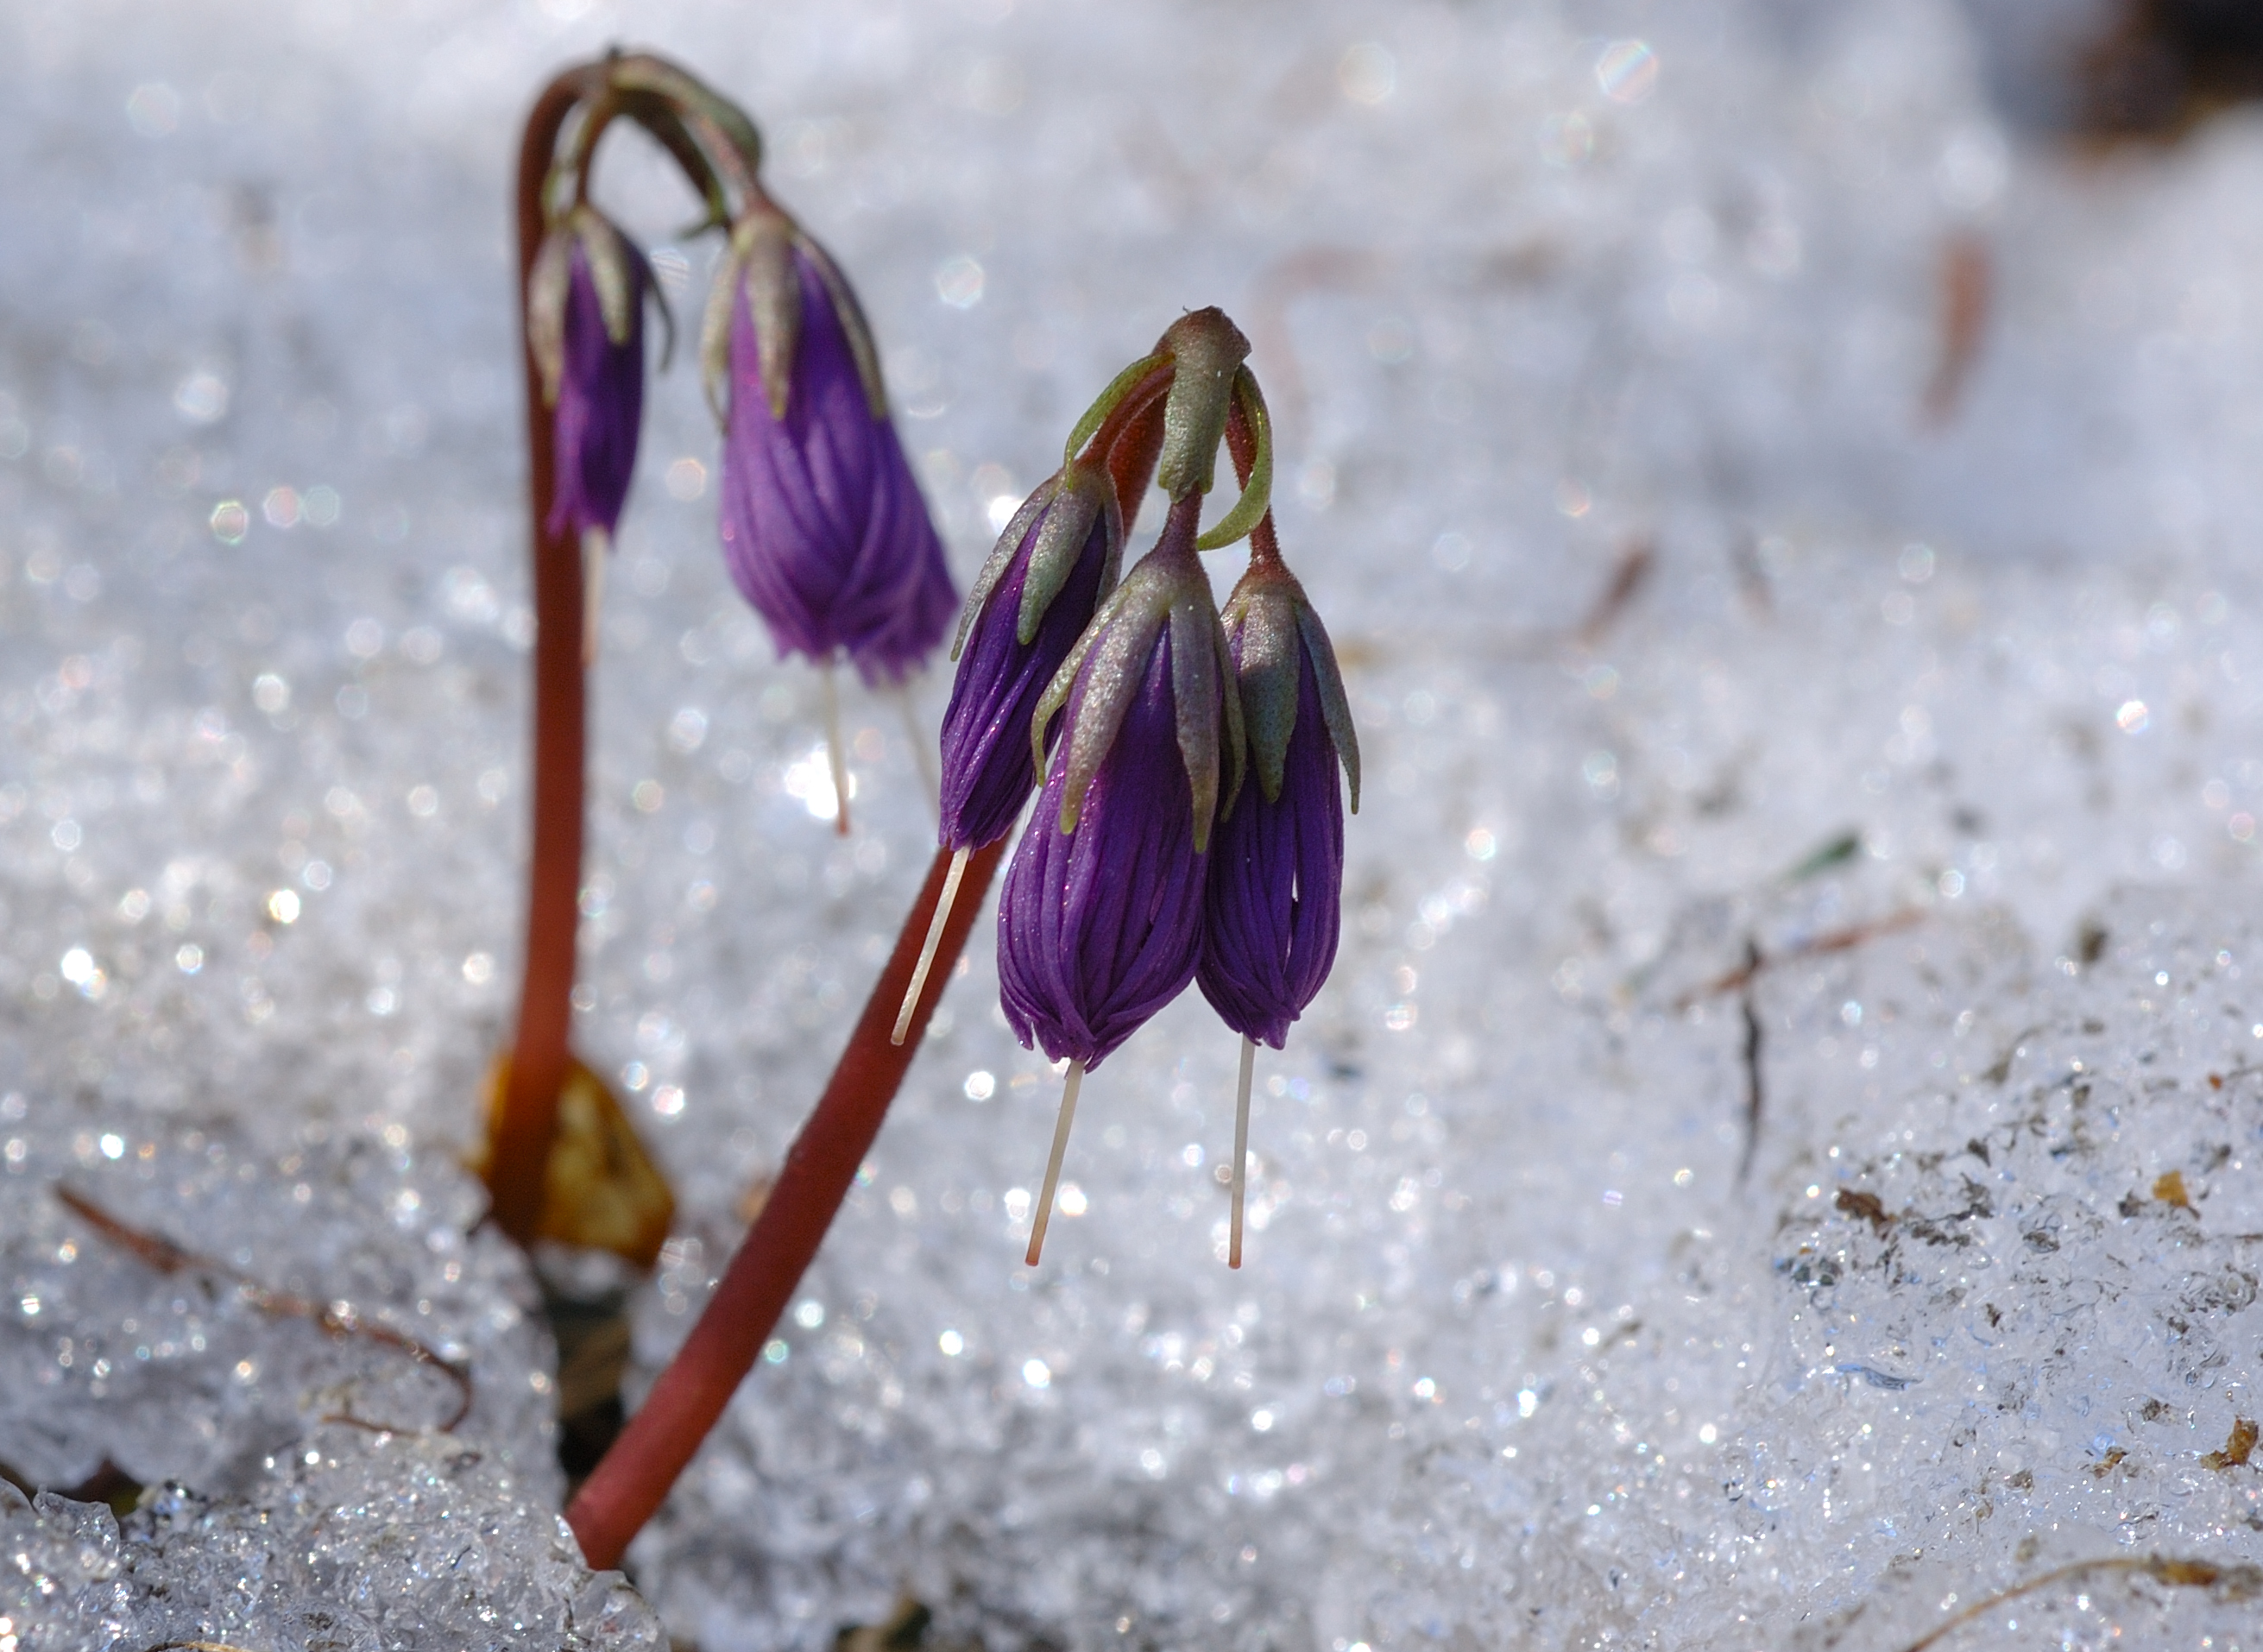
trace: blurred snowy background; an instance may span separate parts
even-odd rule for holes
[[[631,1567],[684,1645],[820,1647],[907,1591],[935,1610],[938,1643],[1084,1647],[1898,1646],[1992,1590],[2074,1561],[2257,1556],[2263,1474],[2236,1445],[2256,1406],[2263,1004],[2246,911],[2263,808],[2263,592],[2250,556],[2263,504],[2263,116],[2206,105],[2104,0],[1518,0],[1499,4],[10,4],[0,34],[0,1112],[62,1140],[113,1120],[225,1121],[284,1152],[310,1127],[455,1148],[516,991],[529,634],[507,199],[518,117],[553,68],[619,39],[675,54],[756,113],[775,189],[859,282],[902,424],[963,583],[1094,391],[1183,308],[1220,302],[1244,323],[1283,430],[1283,540],[1339,639],[1368,764],[1335,980],[1260,1081],[1250,1265],[1222,1265],[1233,1043],[1190,995],[1088,1085],[1045,1266],[1018,1264],[1056,1085],[1003,1032],[980,943],[791,1321]],[[835,839],[810,674],[777,663],[713,547],[715,434],[683,362],[656,383],[598,668],[579,1050],[618,1081],[682,1194],[681,1231],[638,1307],[638,1369],[665,1359],[829,1065],[925,864],[933,826],[900,706],[851,695],[857,833]],[[2252,1601],[2103,1571],[2044,1590],[1963,1634],[1999,1645],[2252,1644]],[[620,139],[598,192],[655,246],[693,322],[714,247],[669,239],[691,206],[652,155]],[[2151,124],[2178,135],[2111,145],[2074,134],[2102,73]],[[927,740],[946,687],[936,675],[914,698]]]

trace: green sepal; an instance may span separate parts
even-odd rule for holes
[[[1095,520],[1105,520],[1105,556],[1096,595],[1103,599],[1116,585],[1124,540],[1122,518],[1113,486],[1104,468],[1071,466],[1059,474],[1058,501],[1038,528],[1016,618],[1016,640],[1025,647],[1033,642],[1047,611],[1071,577]]]
[[[1233,387],[1235,398],[1241,403],[1254,440],[1251,471],[1238,501],[1226,516],[1197,539],[1197,551],[1211,551],[1226,547],[1251,533],[1269,511],[1273,467],[1273,446],[1269,415],[1254,376],[1245,364],[1237,368]]]
[[[701,352],[703,384],[719,422],[727,418],[730,388],[730,334],[735,300],[743,292],[756,332],[763,389],[774,419],[783,420],[790,398],[792,372],[802,323],[800,285],[792,256],[798,232],[791,220],[766,203],[745,213],[734,227],[729,249],[711,292],[703,322]]]
[[[1139,670],[1169,617],[1175,578],[1152,556],[1143,560],[1101,606],[1039,700],[1031,723],[1032,753],[1040,773],[1045,769],[1045,729],[1068,702],[1088,658],[1091,663],[1084,692],[1064,737],[1067,743],[1066,781],[1058,826],[1063,834],[1074,832],[1088,791],[1140,686]]]
[[[1237,585],[1221,616],[1228,639],[1240,641],[1236,674],[1257,782],[1268,802],[1278,801],[1284,783],[1286,752],[1298,717],[1300,665],[1297,617],[1298,593],[1292,577],[1276,567],[1253,567]]]
[[[539,247],[530,270],[525,309],[526,344],[537,367],[545,405],[555,405],[562,381],[564,358],[564,318],[570,290],[573,233],[566,225],[553,223]]]
[[[1091,786],[1144,682],[1146,664],[1165,626],[1169,627],[1176,741],[1189,784],[1196,851],[1206,851],[1212,824],[1239,793],[1244,770],[1241,710],[1225,640],[1204,571],[1186,537],[1172,541],[1167,540],[1137,565],[1105,601],[1045,692],[1031,719],[1032,753],[1040,773],[1045,765],[1045,731],[1084,681],[1070,726],[1064,731],[1066,771],[1058,830],[1074,833]]]
[[[1305,644],[1305,657],[1312,668],[1325,722],[1348,782],[1350,812],[1358,812],[1361,782],[1358,742],[1348,697],[1331,642],[1323,623],[1298,589],[1296,621]]]
[[[635,319],[638,284],[633,261],[636,256],[617,228],[594,209],[583,205],[574,209],[568,221],[589,268],[608,339],[617,347],[629,343]]]
[[[1038,513],[1044,509],[1061,481],[1059,472],[1037,488],[1023,503],[1000,537],[977,576],[964,603],[957,633],[948,657],[954,663],[958,659],[973,625],[995,587],[1002,580],[1015,554]]]

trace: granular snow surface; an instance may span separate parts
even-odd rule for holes
[[[370,1198],[371,1270],[341,1286],[420,1317],[410,1237],[465,1226],[458,1151],[517,993],[531,642],[506,206],[516,120],[552,68],[624,37],[690,64],[762,120],[773,188],[852,272],[880,340],[900,424],[964,584],[1088,399],[1184,308],[1219,302],[1244,324],[1278,421],[1283,545],[1338,641],[1366,759],[1334,979],[1257,1079],[1247,1265],[1223,1264],[1235,1042],[1189,994],[1089,1080],[1042,1267],[1020,1263],[1059,1081],[1005,1032],[981,935],[799,1301],[629,1568],[679,1645],[813,1648],[915,1597],[945,1646],[1903,1648],[2000,1590],[2042,1579],[1941,1645],[2252,1647],[2263,1551],[2255,1297],[2263,1267],[2263,936],[2250,917],[2263,796],[2263,582],[2259,582],[2263,121],[2234,112],[2170,149],[2079,155],[2014,123],[2050,79],[2023,55],[2086,8],[1933,0],[1193,5],[1049,0],[787,5],[91,4],[0,11],[0,1189],[57,1223],[48,1184],[219,1141],[263,1177],[311,1153],[339,1186],[419,1189],[421,1215]],[[687,1328],[844,1039],[932,850],[921,762],[948,686],[847,699],[854,831],[836,837],[812,673],[777,661],[714,547],[716,435],[684,365],[656,380],[597,663],[577,1050],[616,1082],[680,1194],[678,1230],[637,1308],[633,1399]],[[188,1446],[136,1420],[170,1490],[114,1529],[90,1505],[7,1507],[8,1564],[74,1582],[7,1598],[59,1647],[156,1645],[118,1627],[143,1551],[225,1588],[264,1566],[242,1510],[371,1507],[372,1474],[418,1524],[488,1509],[543,1566],[531,1635],[647,1633],[629,1597],[551,1552],[549,1470],[332,1422],[314,1382],[250,1410],[317,1459]],[[714,251],[655,155],[624,138],[598,184],[696,318]],[[495,1329],[498,1442],[537,1438],[546,1355],[525,1327]],[[0,1462],[84,1411],[69,1371],[49,1410],[0,1395]],[[524,1289],[495,1258],[495,1275],[430,1306],[436,1343]],[[54,1346],[16,1285],[52,1261],[10,1251],[9,1351]],[[437,1625],[472,1607],[440,1570],[410,1569]],[[332,1586],[302,1547],[271,1574]],[[184,1420],[226,1389],[181,1384]]]

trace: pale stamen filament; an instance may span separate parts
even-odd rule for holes
[[[828,659],[821,672],[824,737],[836,805],[836,830],[839,836],[850,836],[849,780],[841,732],[840,713],[835,661]]]
[[[1241,1040],[1233,1163],[1228,1263],[1231,1268],[1240,1269],[1242,1258],[1249,1107],[1256,1046],[1246,1034]]]
[[[594,665],[599,648],[602,601],[611,537],[603,527],[591,525],[585,528],[582,537],[582,552],[585,580],[582,651],[582,663],[585,670]]]
[[[1025,1261],[1031,1267],[1038,1263],[1055,1198],[1085,1067],[1082,1060],[1073,1061],[1068,1069],[1049,1161]]]
[[[964,846],[955,851],[945,875],[918,960],[914,969],[890,1037],[892,1045],[903,1045],[951,914],[971,851]]]

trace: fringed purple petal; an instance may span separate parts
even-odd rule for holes
[[[1258,784],[1245,785],[1234,810],[1214,829],[1206,884],[1203,952],[1197,978],[1203,994],[1231,1028],[1276,1049],[1283,1047],[1290,1027],[1316,995],[1332,967],[1339,939],[1343,850],[1343,819],[1336,751],[1327,728],[1313,664],[1299,647],[1297,715],[1287,747],[1280,796],[1269,802]]]
[[[611,535],[617,526],[633,477],[640,433],[644,376],[643,298],[650,275],[642,257],[631,248],[628,259],[635,288],[628,339],[618,344],[608,337],[595,280],[585,252],[576,245],[572,259],[564,322],[564,359],[554,415],[555,482],[548,525],[553,533],[596,527]]]
[[[1204,859],[1193,848],[1191,792],[1177,743],[1168,631],[1162,631],[1149,656],[1141,687],[1093,781],[1076,831],[1066,835],[1057,829],[1066,775],[1066,747],[1056,747],[1038,812],[1016,849],[999,902],[999,962],[1002,1007],[1022,1043],[1039,1045],[1051,1060],[1078,1059],[1095,1069],[1143,1023],[1185,989],[1201,951]]]
[[[773,419],[762,382],[759,344],[743,294],[734,300],[729,404],[722,467],[721,534],[727,565],[742,593],[766,620],[780,649],[821,662],[845,650],[867,681],[899,678],[933,652],[956,610],[956,598],[939,543],[892,424],[873,417],[845,332],[823,281],[805,255],[795,252],[803,317],[785,416]]]
[[[946,849],[973,848],[995,841],[1009,831],[1036,784],[1029,729],[1038,702],[1094,613],[1110,558],[1110,524],[1105,511],[1097,514],[1065,585],[1047,608],[1030,644],[1020,643],[1016,627],[1033,552],[1046,519],[1044,512],[1032,518],[1004,576],[992,587],[968,633],[943,727],[940,841]]]

